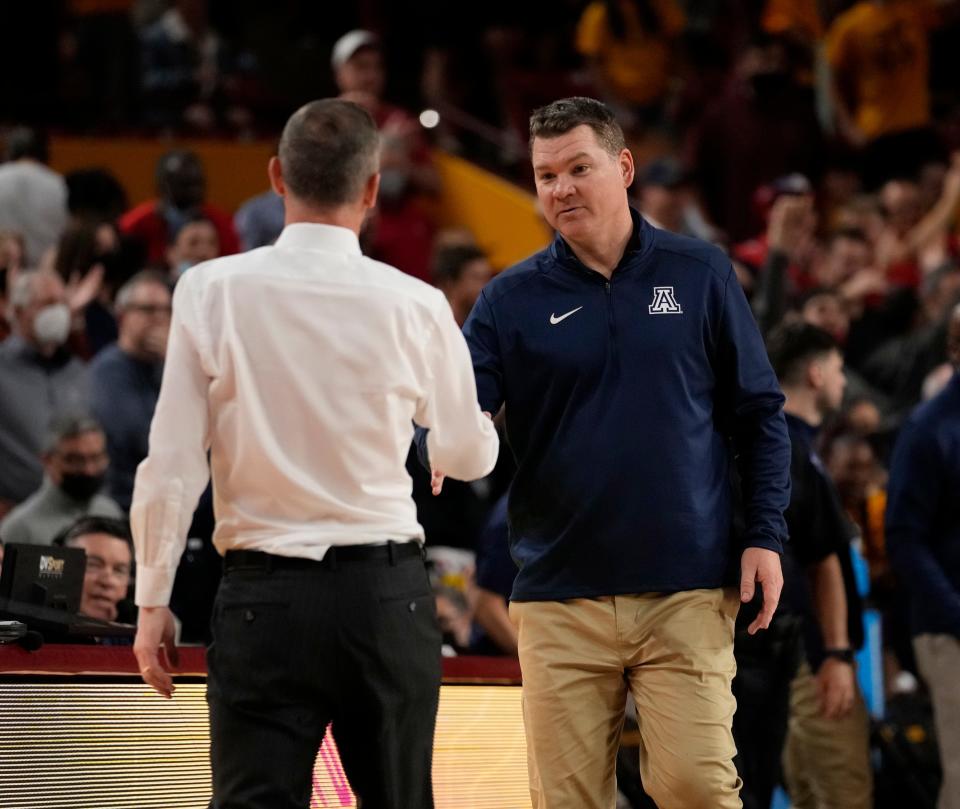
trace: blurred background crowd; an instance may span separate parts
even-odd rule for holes
[[[443,289],[461,325],[484,284],[500,267],[489,248],[504,237],[440,215],[446,190],[437,159],[452,154],[525,192],[533,188],[525,138],[530,111],[569,94],[598,96],[615,110],[640,167],[632,202],[653,225],[720,244],[728,253],[765,334],[784,322],[803,321],[828,331],[843,349],[848,381],[844,405],[821,432],[819,451],[857,531],[856,548],[869,566],[870,604],[883,614],[885,697],[918,690],[901,586],[885,552],[883,517],[888,464],[898,428],[915,405],[942,390],[952,374],[946,347],[960,286],[960,7],[956,0],[544,0],[463,4],[369,0],[338,4],[281,0],[35,0],[5,5],[0,186],[0,540],[43,544],[66,539],[78,518],[98,517],[87,532],[116,540],[103,564],[88,565],[88,609],[107,619],[122,616],[132,572],[125,518],[160,384],[175,283],[195,263],[271,243],[283,227],[283,203],[262,183],[239,207],[213,197],[196,141],[271,143],[290,112],[308,99],[340,95],[369,108],[383,133],[381,201],[362,238],[366,252]],[[516,654],[516,637],[505,611],[515,566],[508,554],[505,500],[513,464],[506,452],[493,476],[472,485],[450,481],[439,498],[411,454],[409,468],[436,580],[438,609],[449,653]],[[203,642],[220,564],[209,542],[214,520],[208,492],[197,511],[173,599],[184,641]],[[162,144],[152,198],[133,198],[117,172],[98,162],[59,172],[56,143],[65,136],[99,142],[135,137]]]

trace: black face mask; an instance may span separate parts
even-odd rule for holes
[[[103,474],[97,475],[75,474],[63,474],[60,486],[61,490],[70,497],[77,500],[88,500],[98,493],[103,487],[105,478]]]

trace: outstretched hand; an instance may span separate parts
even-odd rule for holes
[[[441,493],[445,475],[442,471],[435,469],[431,470],[431,489],[433,496],[437,496]],[[494,416],[488,411],[482,411],[485,416],[492,421]]]

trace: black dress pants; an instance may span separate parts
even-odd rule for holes
[[[247,552],[229,553],[214,609],[207,663],[214,809],[307,809],[310,803],[313,767],[327,724],[331,723],[343,767],[362,809],[432,809],[432,749],[441,675],[440,636],[431,589],[418,546],[407,543],[376,547],[333,549],[321,563]]]
[[[799,617],[782,613],[775,616],[768,629],[751,636],[738,624],[734,646],[737,670],[732,689],[737,702],[737,709],[733,719],[733,733],[737,751],[735,763],[743,782],[741,797],[744,809],[769,809],[775,789],[782,780],[781,758],[787,731],[789,712],[790,685],[796,674],[803,656],[802,625]]]

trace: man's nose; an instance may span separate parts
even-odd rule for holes
[[[564,199],[570,196],[574,190],[574,184],[569,178],[565,178],[561,176],[554,185],[554,197],[557,199]]]

